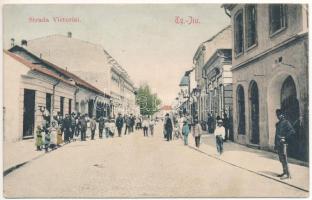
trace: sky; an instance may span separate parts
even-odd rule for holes
[[[62,34],[66,35],[68,31],[72,32],[72,37],[84,40],[101,45],[109,52],[128,73],[133,81],[138,86],[142,83],[147,82],[155,93],[162,99],[163,104],[171,104],[177,95],[179,90],[179,83],[185,71],[193,68],[193,57],[197,49],[201,43],[207,40],[223,28],[230,24],[230,19],[224,12],[220,4],[101,4],[96,5],[6,5],[3,10],[3,29],[4,49],[10,48],[10,39],[13,37],[18,45],[22,39],[29,40],[54,34]],[[79,22],[54,22],[52,17],[79,18]],[[43,19],[46,18],[50,22],[34,23],[29,21],[30,17]],[[177,23],[177,19],[183,19],[188,22],[183,24]],[[190,23],[190,17],[199,23]]]

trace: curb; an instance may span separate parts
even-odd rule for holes
[[[205,155],[218,160],[222,162],[226,163],[233,166],[250,172],[258,175],[261,176],[265,177],[280,183],[293,187],[302,191],[310,193],[308,192],[310,191],[305,189],[292,184],[279,180],[270,176],[266,175],[262,173],[256,172],[258,171],[248,169],[232,163],[224,160],[212,155],[205,152],[193,146],[189,145],[188,146],[189,148],[199,152]]]

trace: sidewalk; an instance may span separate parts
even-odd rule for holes
[[[278,159],[278,156],[274,153],[266,151],[249,148],[247,147],[230,141],[224,142],[224,152],[220,157],[218,154],[216,148],[215,139],[214,135],[210,135],[202,135],[201,140],[201,145],[199,149],[195,147],[194,139],[191,134],[189,137],[189,147],[207,155],[214,158],[234,166],[268,178],[273,179],[277,181],[300,189],[305,191],[309,191],[309,167],[298,165],[301,161],[295,162],[292,158],[292,162],[288,164],[292,177],[291,179],[281,180],[276,176],[282,172],[282,168],[281,164]]]
[[[15,142],[4,142],[3,147],[3,172],[5,172],[6,173],[14,168],[18,168],[20,166],[45,154],[45,152],[43,151],[36,151],[35,143],[34,139],[30,139],[28,140],[23,140]]]

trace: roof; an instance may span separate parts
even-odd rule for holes
[[[24,58],[17,55],[13,53],[8,51],[9,50],[3,50],[3,52],[11,57],[17,61],[23,64],[32,70],[37,71],[44,74],[66,83],[74,86],[74,84],[68,80],[65,79],[57,75],[49,70],[46,69],[34,64],[30,62]]]
[[[72,71],[96,71],[102,73],[100,77],[102,82],[105,82],[105,86],[109,85],[110,77],[111,79],[109,70],[112,68],[115,68],[119,74],[123,76],[129,83],[133,84],[125,69],[104,49],[101,45],[82,40],[80,39],[59,34],[55,34],[33,39],[28,41],[27,48],[38,55],[41,54],[46,59],[62,67],[66,67]],[[88,81],[96,85],[98,84],[92,81]],[[85,76],[80,76],[83,78]]]
[[[34,54],[27,50],[23,48],[18,46],[15,46],[10,49],[17,48],[18,48],[23,51],[24,51],[42,62],[55,70],[68,77],[74,80],[77,86],[80,86],[95,92],[106,96],[110,96],[109,95],[104,93],[100,90],[94,86],[87,82],[82,79],[74,74],[46,60],[38,57]],[[37,65],[35,65],[23,58],[13,53],[9,52],[11,50],[7,51],[7,52],[14,55],[17,59],[22,60],[23,60],[24,63],[22,64],[26,64],[29,66],[30,63],[31,65],[31,67],[37,67],[34,69],[38,70],[45,71],[49,73],[49,75],[58,77],[59,79],[60,77],[58,75],[51,71],[42,67],[40,67]],[[63,80],[66,80],[67,82],[71,82],[70,81],[63,78]]]
[[[179,86],[189,86],[190,78],[191,77],[187,76],[184,75],[181,80]]]

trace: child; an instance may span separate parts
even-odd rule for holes
[[[45,148],[45,152],[47,153],[50,145],[51,136],[49,130],[47,129],[45,129],[45,140],[44,144]]]
[[[220,118],[217,122],[217,126],[214,133],[216,138],[216,142],[217,150],[220,155],[223,153],[223,141],[225,137],[225,130],[223,126],[223,122]]]
[[[188,135],[190,131],[187,121],[183,121],[182,132],[182,133],[184,137],[184,145],[188,145]]]
[[[42,136],[43,137],[42,133],[43,131],[40,125],[37,126],[36,135],[36,143],[37,151],[41,151],[41,148],[43,144],[43,140]]]

